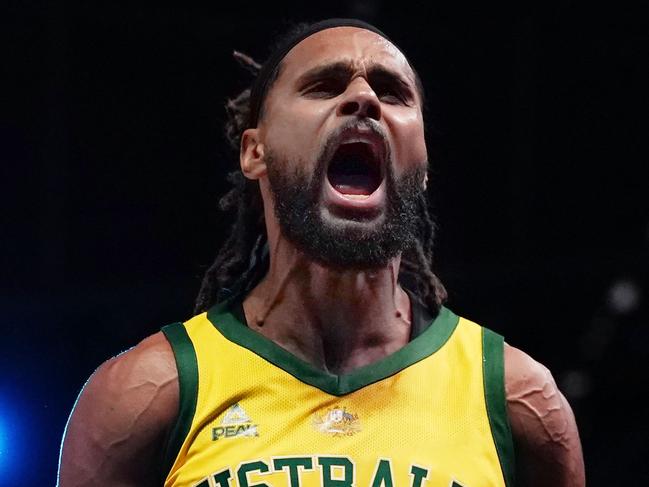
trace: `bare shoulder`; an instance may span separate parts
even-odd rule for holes
[[[154,484],[156,479],[152,474],[161,460],[162,444],[169,428],[175,420],[178,412],[179,391],[178,378],[173,351],[162,333],[158,332],[131,349],[103,363],[90,378],[84,387],[71,414],[64,436],[61,452],[59,475],[59,486],[148,485]]]
[[[516,449],[517,476],[521,485],[532,486],[563,486],[577,487],[585,485],[584,463],[578,431],[573,412],[568,402],[559,390],[551,373],[546,367],[515,347],[505,344],[505,384],[508,412]]]

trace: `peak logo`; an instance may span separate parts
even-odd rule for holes
[[[259,437],[258,425],[253,423],[251,419],[244,409],[238,403],[234,403],[226,412],[219,426],[212,428],[212,441],[217,441],[220,439],[227,439],[239,437]]]

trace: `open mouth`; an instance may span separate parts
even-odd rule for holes
[[[381,164],[377,153],[368,142],[348,142],[340,145],[334,154],[328,166],[327,177],[334,190],[343,195],[356,199],[367,198],[379,188],[383,178]]]

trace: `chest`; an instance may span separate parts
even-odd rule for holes
[[[178,475],[192,481],[211,479],[204,485],[289,487],[399,486],[410,487],[463,485],[500,485],[501,474],[494,448],[482,391],[482,375],[470,367],[437,365],[424,361],[346,395],[336,396],[304,383],[277,367],[265,363],[249,364],[240,361],[237,368],[229,367],[228,377],[215,382],[202,380],[204,390],[200,397]]]

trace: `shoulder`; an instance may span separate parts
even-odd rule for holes
[[[177,411],[178,395],[178,376],[173,352],[169,343],[161,331],[145,339],[134,347],[111,359],[102,364],[89,379],[82,392],[75,409],[79,407],[82,401],[114,402],[123,403],[124,409],[137,409],[146,405],[148,401],[155,399],[157,404],[149,408],[151,413],[162,418],[172,419]]]
[[[585,484],[583,458],[576,422],[570,405],[559,390],[551,373],[547,368],[524,352],[505,343],[504,357],[505,367],[505,388],[508,413],[517,455],[517,476],[522,478],[522,485],[541,486],[545,485],[564,486],[581,486]]]
[[[129,389],[142,383],[148,383],[153,386],[139,392],[166,396],[165,392],[171,392],[165,385],[174,382],[178,377],[173,350],[162,332],[158,332],[143,340],[136,346],[108,360],[101,365],[90,378],[86,387],[93,386],[104,386],[110,389]]]
[[[92,375],[84,387],[74,407],[67,426],[62,445],[59,476],[61,486],[74,485],[110,485],[113,481],[131,479],[122,485],[147,485],[152,479],[142,478],[144,464],[156,465],[167,431],[174,422],[178,413],[179,387],[174,355],[169,343],[162,333],[158,332],[131,349],[103,363]]]

